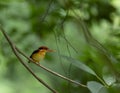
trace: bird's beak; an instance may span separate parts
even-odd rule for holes
[[[55,50],[52,50],[48,49],[47,52],[55,52]]]

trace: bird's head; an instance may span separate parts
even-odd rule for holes
[[[45,46],[41,46],[40,48],[39,46],[39,50],[42,52],[54,52],[54,50],[52,50]]]

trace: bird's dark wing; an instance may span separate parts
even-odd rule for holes
[[[30,57],[31,59],[32,57],[32,55],[38,52],[39,52],[39,50],[35,50],[35,52],[34,50]]]
[[[39,50],[35,50],[35,52],[34,50],[30,57],[31,59],[32,57],[32,55],[38,52],[39,52]],[[27,62],[30,63],[30,61]]]

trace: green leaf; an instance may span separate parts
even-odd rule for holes
[[[99,83],[94,81],[91,81],[87,83],[87,85],[88,89],[92,92],[90,93],[108,93],[106,89],[103,85]]]
[[[91,68],[84,64],[82,64],[84,63],[70,57],[65,56],[61,56],[66,59],[70,62],[75,66],[81,69],[82,70],[87,72],[95,76],[97,76],[97,75]]]
[[[77,60],[67,56],[61,56],[66,59],[70,62],[72,62],[70,63],[77,67],[86,72],[88,72],[88,73],[93,75],[97,77],[97,79],[101,82],[107,87],[108,87],[108,86],[105,81],[96,74],[91,68],[84,64],[83,63],[83,62]]]

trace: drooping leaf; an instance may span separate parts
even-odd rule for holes
[[[84,64],[82,63],[84,62],[80,62],[80,61],[67,56],[61,56],[66,59],[75,66],[86,72],[87,72],[95,76],[97,76],[97,75],[91,68]]]
[[[61,56],[66,59],[70,62],[70,63],[84,71],[97,77],[100,82],[101,82],[106,86],[108,86],[105,81],[96,74],[94,70],[93,70],[88,66],[86,65],[82,62],[73,58],[66,56]]]
[[[101,84],[95,81],[91,81],[87,83],[87,85],[88,89],[92,92],[90,93],[108,93],[105,87]]]

